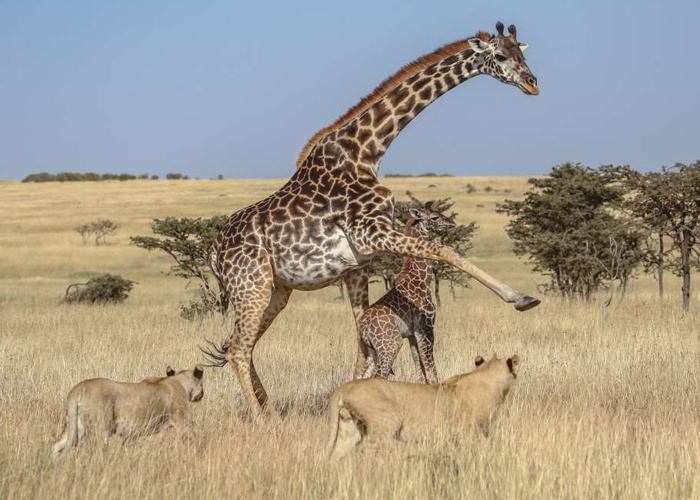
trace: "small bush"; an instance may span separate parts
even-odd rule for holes
[[[492,187],[490,186],[486,186],[484,189],[485,192],[489,193],[493,191],[494,191]]]
[[[477,191],[477,188],[472,184],[470,183],[466,185],[466,191],[468,195]]]
[[[83,245],[87,245],[90,237],[93,233],[93,228],[92,224],[83,224],[74,228],[80,235],[82,239]]]
[[[85,283],[76,283],[69,285],[60,303],[87,303],[91,304],[102,303],[120,303],[126,300],[129,294],[136,282],[123,278],[118,275],[114,275],[108,273],[92,278]]]
[[[106,219],[99,219],[91,224],[93,227],[93,232],[95,235],[95,244],[98,246],[106,243],[106,236],[115,234],[118,228],[118,224],[113,221]]]
[[[106,243],[106,237],[115,234],[119,226],[113,221],[106,219],[99,219],[88,224],[84,224],[77,227],[75,229],[80,235],[85,246],[88,243],[90,236],[95,235],[95,242],[96,246]]]

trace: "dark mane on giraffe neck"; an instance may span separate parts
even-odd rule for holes
[[[301,151],[296,161],[297,169],[301,167],[318,142],[328,134],[347,124],[373,105],[405,80],[419,72],[445,58],[458,53],[469,48],[469,37],[443,46],[428,54],[422,56],[404,66],[377,86],[371,93],[362,99],[334,122],[316,132],[307,142]],[[480,30],[473,38],[478,38],[483,41],[489,41],[493,36]]]
[[[414,230],[413,225],[414,227],[415,219],[412,217],[410,217],[406,224],[405,230],[405,234],[409,236],[413,236],[414,234]]]

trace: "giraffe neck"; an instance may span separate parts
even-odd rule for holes
[[[432,270],[432,261],[428,259],[409,257],[403,259],[402,269],[396,281],[397,285],[401,282],[414,279],[422,285],[421,289],[425,290],[429,288],[433,275]],[[406,226],[405,235],[417,238],[428,240],[429,236],[427,229],[421,224],[416,224],[415,219],[410,218]]]
[[[346,161],[350,160],[362,171],[370,170],[376,177],[384,154],[399,134],[418,114],[439,97],[458,85],[477,75],[482,74],[483,56],[469,48],[465,49],[445,57],[413,74],[408,76],[356,117],[319,141],[319,145],[324,144],[337,146],[345,155]]]

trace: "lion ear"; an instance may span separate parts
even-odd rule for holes
[[[483,357],[479,356],[478,355],[475,359],[475,365],[478,367],[484,363],[484,361]]]
[[[513,371],[515,366],[516,366],[520,363],[520,359],[519,356],[515,355],[512,357],[507,359],[507,364],[510,370]]]
[[[175,371],[169,364],[166,369],[166,376],[170,377],[171,376],[175,375]]]
[[[193,373],[195,378],[200,379],[203,377],[203,369],[202,365],[198,364],[197,364],[194,369],[194,371]]]

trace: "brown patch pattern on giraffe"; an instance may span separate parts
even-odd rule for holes
[[[393,364],[403,344],[404,338],[408,339],[417,372],[424,383],[434,384],[438,382],[438,378],[433,355],[433,349],[435,338],[434,329],[436,317],[436,309],[431,296],[430,286],[433,275],[432,264],[430,260],[418,258],[406,258],[393,288],[366,310],[360,321],[359,327],[361,338],[368,352],[363,371],[362,378],[388,378],[392,371]],[[429,240],[433,229],[456,227],[454,221],[428,208],[412,211],[404,233],[408,236]]]
[[[539,302],[499,282],[447,247],[393,231],[394,200],[390,190],[380,184],[376,174],[385,151],[399,133],[419,112],[452,87],[478,74],[486,74],[517,86],[526,67],[520,64],[516,72],[516,61],[502,50],[499,40],[493,37],[487,41],[473,37],[446,46],[418,59],[391,77],[332,125],[319,131],[302,151],[300,163],[292,178],[272,195],[233,214],[219,234],[210,251],[210,264],[233,310],[235,321],[230,337],[219,348],[225,352],[217,362],[228,362],[233,366],[251,410],[258,415],[263,408],[271,415],[275,414],[255,368],[252,355],[254,346],[287,302],[293,290],[312,290],[331,285],[341,278],[345,279],[356,324],[368,306],[367,265],[376,253],[392,253],[400,256],[443,260],[463,270],[520,310],[531,308]],[[358,355],[355,367],[355,377],[362,375],[367,351],[358,334]]]

